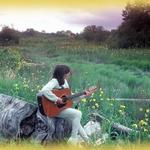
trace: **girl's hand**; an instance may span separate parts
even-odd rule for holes
[[[87,96],[91,96],[93,92],[91,91],[86,90],[85,93],[85,98]]]
[[[63,98],[58,97],[57,101],[56,102],[57,106],[58,105],[64,104],[63,100],[61,99]]]

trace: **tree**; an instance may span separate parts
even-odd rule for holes
[[[7,45],[14,45],[19,44],[19,32],[13,29],[8,27],[9,26],[4,26],[1,31],[0,34],[0,45],[4,46]]]
[[[118,47],[124,48],[135,47],[149,47],[150,45],[150,3],[145,3],[137,1],[133,4],[128,3],[122,13],[123,18],[123,22],[122,23],[119,27],[117,31],[117,39]]]
[[[88,41],[89,42],[90,41],[99,42],[99,43],[103,42],[108,38],[109,32],[110,31],[106,31],[102,26],[98,26],[92,25],[90,26],[86,26],[83,31],[82,36],[82,37]]]
[[[35,36],[37,34],[37,30],[36,32],[33,28],[28,28],[28,30],[27,28],[25,32],[23,32],[23,33],[28,36]]]

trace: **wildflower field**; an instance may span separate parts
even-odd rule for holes
[[[37,103],[36,99],[36,95],[45,83],[46,84],[51,77],[53,69],[56,64],[67,64],[73,69],[73,75],[70,81],[70,85],[73,92],[79,92],[91,86],[99,84],[100,88],[97,92],[87,99],[83,99],[79,106],[79,108],[83,114],[82,124],[84,124],[88,121],[90,112],[97,112],[104,116],[107,119],[102,122],[102,132],[110,134],[111,127],[112,123],[117,122],[134,130],[132,131],[138,131],[138,135],[136,132],[128,136],[120,135],[117,140],[131,141],[129,142],[141,141],[145,142],[150,141],[150,102],[146,101],[117,101],[116,98],[119,98],[150,99],[150,49],[110,49],[105,46],[98,45],[94,43],[87,43],[87,42],[75,39],[70,39],[62,37],[33,37],[31,38],[22,38],[19,46],[0,47],[0,93],[11,95],[15,97],[19,97],[33,104]],[[120,147],[117,149],[124,149]]]

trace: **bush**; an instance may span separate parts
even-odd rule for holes
[[[19,34],[18,36],[19,32],[6,26],[4,27],[3,27],[1,32],[0,33],[0,45],[3,46],[14,45],[18,45],[19,43]]]
[[[22,58],[18,50],[17,49],[7,48],[5,49],[0,49],[0,68],[2,68],[6,70],[10,69],[15,70],[19,67],[21,62]]]
[[[92,41],[95,42],[100,43],[105,42],[108,37],[110,33],[110,32],[106,30],[101,26],[98,26],[93,25],[85,27],[83,33],[82,32],[82,37],[88,42]]]

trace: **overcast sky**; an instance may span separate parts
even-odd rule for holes
[[[0,12],[0,23],[1,27],[5,25],[9,26],[21,31],[25,31],[28,28],[33,28],[36,30],[40,31],[44,30],[47,32],[56,32],[62,30],[70,30],[75,33],[83,31],[83,28],[88,25],[93,25],[102,26],[106,29],[110,30],[118,27],[122,21],[122,9],[124,8],[112,7],[114,8],[109,8],[92,10],[84,9],[85,10],[73,9],[60,10],[40,9],[18,9],[14,10],[6,9],[1,9]]]

